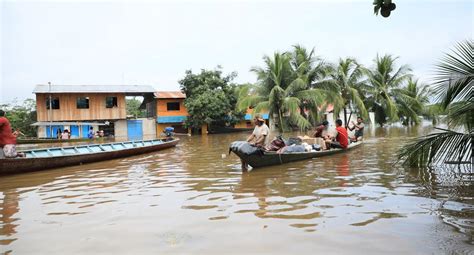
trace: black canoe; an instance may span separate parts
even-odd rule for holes
[[[106,160],[151,152],[172,147],[178,143],[179,139],[175,138],[171,140],[162,139],[144,140],[121,142],[62,147],[48,148],[20,151],[25,153],[26,157],[22,158],[0,158],[0,175],[13,174],[67,166],[78,165],[84,163],[102,161]]]
[[[322,151],[310,152],[304,152],[280,153],[264,151],[262,154],[256,154],[248,155],[236,149],[231,147],[231,151],[235,153],[241,160],[249,165],[254,168],[281,164],[319,157],[336,154],[337,153],[343,153],[360,146],[363,142],[356,142],[350,144],[347,149],[334,149]]]

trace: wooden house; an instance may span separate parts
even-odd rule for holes
[[[185,94],[179,91],[159,91],[155,93],[156,105],[156,122],[157,134],[162,133],[165,127],[173,127],[176,133],[188,133],[189,129],[184,127],[184,123],[188,115],[186,108],[184,105],[184,101],[186,97]]]
[[[142,96],[144,100],[141,107],[153,105],[154,95],[155,90],[152,86],[136,85],[116,85],[110,86],[88,85],[47,85],[37,85],[33,91],[36,95],[37,111],[37,123],[32,125],[38,126],[38,137],[42,138],[51,137],[55,137],[58,130],[68,129],[71,133],[71,138],[86,137],[91,127],[93,131],[104,130],[106,136],[112,136],[129,140],[134,139],[141,139],[145,136],[156,136],[156,131],[153,112],[148,115],[153,117],[150,120],[146,118],[140,119],[127,119],[126,104],[126,96]]]

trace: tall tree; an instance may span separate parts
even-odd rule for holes
[[[362,91],[366,86],[363,79],[363,72],[361,67],[353,58],[348,58],[344,59],[340,59],[338,65],[334,67],[330,75],[330,78],[320,82],[321,86],[329,90],[341,94],[344,116],[344,123],[347,128],[348,124],[347,113],[348,108],[352,108],[352,105],[356,106],[358,111],[365,119],[368,115],[364,102],[363,103]],[[334,112],[338,115],[338,111]]]
[[[375,65],[375,69],[365,69],[365,73],[367,76],[369,85],[367,92],[368,96],[366,100],[367,105],[375,112],[375,121],[382,126],[388,121],[386,120],[394,121],[398,120],[397,110],[397,106],[394,99],[398,96],[398,88],[411,77],[410,73],[411,69],[406,65],[403,65],[398,68],[394,65],[397,58],[390,55],[385,55],[381,57],[377,55],[376,59],[374,61]]]
[[[191,70],[186,71],[184,78],[179,81],[181,89],[186,95],[185,105],[189,115],[186,121],[186,125],[192,128],[199,129],[204,124],[213,125],[235,121],[243,115],[236,110],[237,96],[235,84],[231,83],[236,76],[236,72],[225,76],[223,75],[220,66],[215,70],[204,70],[203,68],[199,74],[193,74]]]
[[[9,120],[13,129],[19,129],[25,136],[32,137],[37,137],[37,128],[31,125],[37,121],[36,103],[34,99],[26,99],[20,104],[17,103],[0,105],[0,109],[4,110],[6,112],[6,116]]]
[[[404,163],[413,166],[419,166],[433,164],[450,162],[459,164],[463,163],[474,164],[473,153],[474,145],[474,43],[472,39],[459,43],[455,46],[451,53],[445,55],[443,59],[436,65],[437,69],[437,75],[434,82],[435,87],[434,91],[438,101],[441,103],[441,107],[446,110],[449,129],[438,129],[438,132],[419,138],[403,148],[399,153],[399,159],[404,160]]]
[[[294,51],[291,53],[287,52],[283,53],[275,52],[272,59],[268,56],[264,56],[265,67],[255,67],[251,69],[257,76],[258,81],[256,85],[249,86],[241,91],[239,102],[240,109],[245,109],[248,107],[255,107],[254,112],[268,111],[270,116],[271,122],[277,126],[280,132],[288,130],[292,127],[298,127],[303,130],[311,128],[312,124],[317,118],[318,106],[324,104],[327,99],[337,98],[336,94],[317,88],[313,88],[314,81],[324,73],[321,64],[316,65],[316,58],[314,58],[314,51],[309,52],[301,46],[294,46]]]
[[[419,124],[420,120],[419,116],[425,113],[424,108],[429,102],[429,98],[431,94],[431,90],[429,86],[425,84],[418,83],[418,80],[413,80],[411,77],[408,81],[407,85],[401,88],[394,89],[393,91],[396,96],[394,99],[397,106],[397,110],[399,119],[401,120],[403,125]]]

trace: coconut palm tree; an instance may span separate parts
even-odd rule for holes
[[[296,96],[301,100],[300,111],[310,124],[314,126],[320,119],[321,113],[324,109],[320,107],[325,104],[323,96],[326,96],[337,101],[338,97],[337,93],[333,93],[329,91],[323,91],[315,85],[326,77],[331,71],[331,65],[328,64],[314,54],[314,47],[309,53],[307,49],[299,45],[294,45],[291,54],[291,65],[294,76],[294,79],[286,91],[290,95]]]
[[[367,90],[368,96],[365,103],[375,111],[375,121],[382,126],[387,120],[394,121],[398,120],[397,110],[397,106],[394,98],[398,98],[398,88],[411,77],[410,73],[411,69],[406,65],[402,65],[397,69],[395,66],[395,62],[397,58],[390,55],[385,55],[381,57],[378,54],[375,60],[375,67],[373,70],[367,69],[363,69],[368,79],[369,86]]]
[[[397,107],[398,113],[398,117],[402,120],[402,124],[406,125],[415,124],[419,124],[420,120],[419,115],[421,115],[425,112],[424,108],[429,102],[429,98],[432,92],[429,86],[425,84],[418,83],[418,80],[411,79],[410,77],[407,84],[405,87],[393,89],[392,93],[397,96],[394,99]]]
[[[338,66],[332,67],[332,71],[328,78],[318,83],[320,87],[335,93],[339,93],[342,100],[342,106],[344,114],[344,123],[346,127],[348,126],[347,111],[353,105],[357,106],[358,112],[366,119],[368,116],[367,110],[363,101],[362,90],[366,88],[363,78],[364,74],[360,65],[353,58],[348,58],[339,60]],[[339,115],[339,111],[335,110],[336,115]]]
[[[278,126],[280,132],[287,130],[292,126],[296,126],[303,130],[311,128],[313,123],[318,117],[318,106],[322,105],[326,100],[331,99],[337,100],[337,95],[333,93],[316,88],[311,88],[314,81],[323,75],[324,71],[320,70],[323,65],[315,65],[317,60],[314,56],[314,49],[310,52],[300,46],[294,46],[295,50],[291,53],[274,53],[273,58],[268,56],[264,56],[265,67],[255,67],[251,69],[257,76],[258,81],[256,85],[248,85],[241,89],[239,99],[238,108],[245,109],[249,107],[254,107],[254,112],[268,111],[272,123]]]
[[[435,87],[434,92],[438,100],[447,113],[448,129],[442,129],[438,128],[438,132],[419,138],[404,148],[399,152],[399,160],[404,160],[404,163],[413,166],[417,166],[441,163],[454,163],[459,164],[464,163],[473,164],[474,136],[474,93],[473,89],[474,85],[474,41],[471,39],[457,44],[450,54],[446,54],[436,66],[437,72],[434,83]]]

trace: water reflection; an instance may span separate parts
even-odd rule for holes
[[[2,215],[0,222],[0,251],[31,253],[29,247],[50,251],[49,247],[41,245],[51,238],[65,241],[58,244],[65,251],[70,250],[85,253],[84,247],[100,247],[110,242],[116,247],[130,248],[145,247],[135,253],[150,253],[154,251],[164,253],[192,253],[194,247],[214,247],[210,252],[217,252],[213,239],[224,247],[228,241],[220,236],[212,236],[217,228],[258,233],[263,230],[279,230],[265,233],[273,243],[280,238],[278,233],[288,234],[287,245],[294,239],[308,240],[308,246],[301,245],[301,252],[306,253],[313,251],[314,240],[326,240],[332,248],[344,247],[336,237],[358,232],[349,237],[357,242],[379,237],[381,244],[400,252],[402,247],[417,247],[421,253],[429,253],[439,246],[449,252],[469,250],[466,245],[473,245],[474,194],[472,169],[404,169],[394,165],[394,154],[408,139],[429,129],[386,128],[369,130],[374,136],[367,137],[362,147],[348,153],[272,167],[268,167],[245,173],[241,173],[239,159],[233,155],[222,157],[231,141],[244,139],[248,134],[238,134],[184,137],[177,148],[139,156],[47,171],[0,178],[0,207]],[[87,232],[93,226],[99,226],[99,234],[105,236],[117,236],[116,240],[100,241],[96,234]],[[141,229],[136,239],[131,238],[128,243],[118,241],[128,236],[123,230]],[[364,252],[360,245],[345,244],[350,250]],[[433,244],[426,247],[410,246],[419,241]],[[241,240],[242,244],[255,248],[250,240]],[[149,245],[156,242],[153,238],[161,239],[159,247]],[[77,246],[73,245],[67,237],[77,240]],[[330,247],[322,241],[318,247]],[[403,241],[394,243],[393,236]],[[292,252],[283,248],[282,253]],[[447,226],[453,227],[454,233]]]

